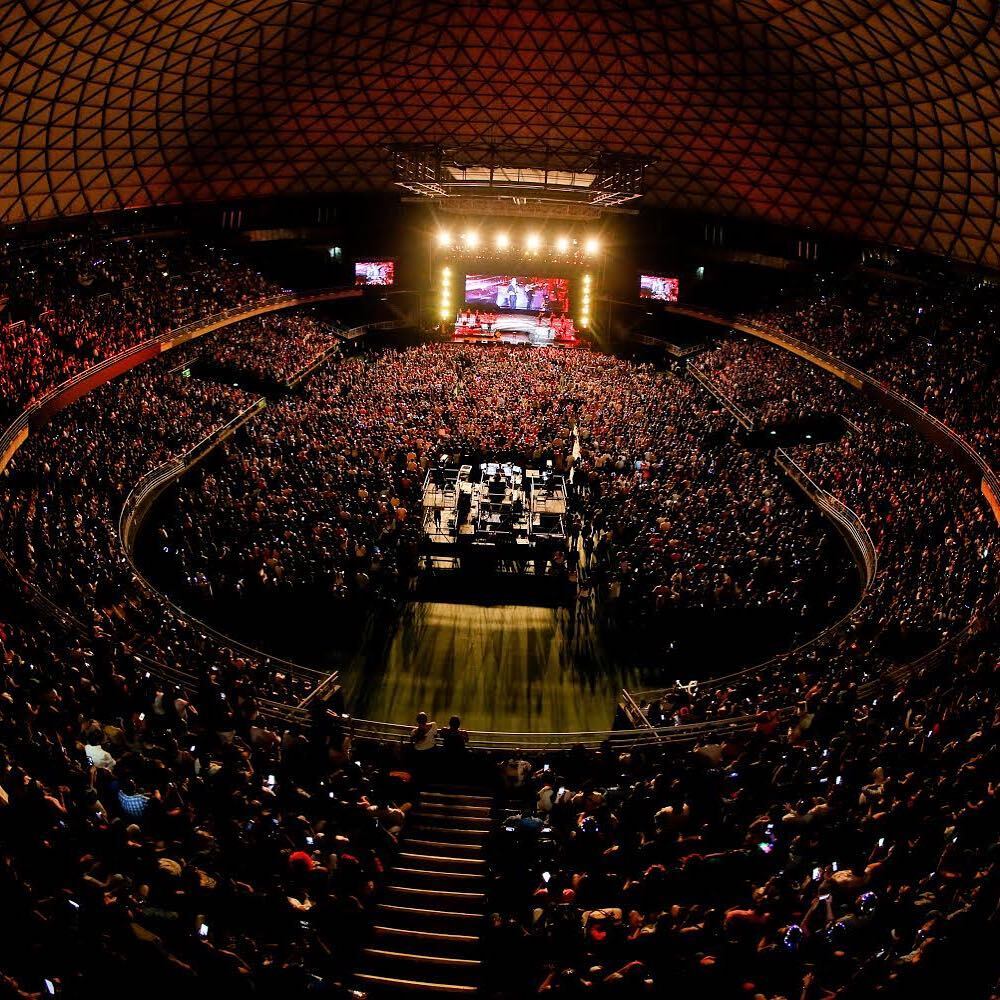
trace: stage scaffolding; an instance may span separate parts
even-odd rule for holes
[[[517,208],[530,201],[533,212],[550,213],[559,205],[563,215],[594,219],[596,213],[611,210],[644,197],[646,169],[653,161],[650,157],[595,148],[575,148],[561,144],[499,142],[484,139],[478,142],[456,143],[417,142],[392,144],[387,147],[394,183],[419,198],[432,200],[446,210],[450,202],[465,205],[465,198],[471,196],[481,203],[477,209],[482,215],[490,204]],[[454,209],[468,215],[466,206]]]

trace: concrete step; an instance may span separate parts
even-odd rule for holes
[[[375,946],[397,951],[413,951],[418,949],[423,954],[449,955],[455,957],[475,957],[480,947],[480,939],[478,934],[446,932],[384,924],[376,924],[374,931]]]
[[[412,837],[406,837],[402,845],[408,851],[415,853],[427,851],[433,854],[450,854],[460,853],[468,856],[470,860],[480,860],[475,856],[483,854],[483,846],[481,842],[469,843],[452,842]]]
[[[418,897],[411,897],[405,902],[401,901],[393,903],[384,902],[377,904],[375,918],[378,925],[420,931],[479,936],[484,915],[471,909],[457,909],[445,910],[429,907],[420,903]]]
[[[386,900],[404,905],[413,905],[438,910],[454,910],[473,911],[483,906],[485,902],[485,893],[472,891],[420,887],[400,885],[393,883],[386,888]]]
[[[432,799],[436,801],[453,801],[461,804],[482,805],[491,806],[494,800],[494,796],[482,794],[475,794],[471,792],[462,792],[453,790],[437,790],[433,788],[428,788],[421,795],[421,799]]]
[[[464,818],[457,821],[455,817],[427,814],[413,814],[408,828],[413,831],[432,832],[436,835],[448,833],[452,835],[465,835],[469,838],[487,838],[490,833],[490,820],[474,821]]]
[[[447,816],[477,816],[489,818],[490,814],[493,810],[492,805],[468,805],[458,802],[448,802],[438,799],[429,799],[421,795],[420,799],[413,808],[413,812],[432,812]]]
[[[464,803],[448,800],[433,798],[425,794],[420,796],[416,809],[437,812],[446,814],[467,815],[489,816],[492,810],[492,805],[488,803]]]
[[[376,905],[372,942],[364,950],[361,970],[354,979],[374,1000],[418,994],[475,995],[482,971],[479,956],[486,900],[487,868],[484,849],[492,831],[494,797],[483,787],[436,785],[424,791],[409,816],[399,855],[388,875],[382,901]]]
[[[413,848],[409,843],[403,845],[405,849],[399,853],[400,864],[404,864],[408,867],[417,867],[445,871],[477,871],[486,867],[486,862],[484,858],[456,856],[444,853],[436,853],[430,849]],[[441,845],[446,849],[448,845]]]
[[[427,888],[438,887],[446,890],[451,889],[477,888],[486,880],[486,875],[480,872],[458,871],[446,871],[430,868],[396,865],[391,872],[394,884],[414,885]]]
[[[367,947],[362,954],[366,969],[398,978],[447,983],[475,984],[480,974],[481,966],[479,959],[426,954],[420,951],[400,951],[377,947]]]
[[[361,984],[370,997],[388,998],[404,995],[431,994],[472,996],[478,992],[475,986],[466,984],[457,984],[412,980],[371,973],[358,973],[355,977]]]
[[[489,787],[481,785],[449,784],[432,783],[426,786],[425,791],[435,793],[468,796],[493,799],[493,795]]]

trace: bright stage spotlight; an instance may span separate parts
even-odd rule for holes
[[[479,233],[469,230],[464,233],[463,239],[466,246],[471,249],[475,249],[479,244]]]
[[[565,236],[560,236],[556,242],[556,248],[559,253],[566,253],[569,249],[569,239]]]
[[[508,248],[510,244],[510,238],[508,234],[504,232],[501,232],[496,234],[495,241],[496,247],[499,249],[504,250]]]
[[[589,237],[585,243],[585,252],[589,255],[596,255],[600,248],[599,241],[593,237]]]
[[[540,249],[541,243],[541,237],[536,233],[532,233],[527,236],[526,241],[526,247],[529,252],[536,252]]]
[[[442,230],[437,233],[437,243],[439,247],[445,247],[451,244],[452,240],[450,232]]]

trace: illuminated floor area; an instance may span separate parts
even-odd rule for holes
[[[596,640],[592,623],[585,616],[573,620],[565,609],[517,605],[473,605],[417,601],[409,605],[389,645],[387,656],[359,657],[341,673],[348,702],[360,716],[409,723],[421,709],[443,725],[452,713],[461,715],[465,727],[479,730],[544,731],[584,731],[610,728],[623,677]]]

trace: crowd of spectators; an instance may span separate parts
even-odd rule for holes
[[[58,241],[26,247],[7,247],[0,256],[0,300],[3,304],[3,335],[0,339],[0,417],[10,417],[67,378],[123,350],[210,313],[255,301],[280,290],[271,282],[218,250],[184,240],[124,239],[79,239]]]
[[[964,436],[995,469],[1000,463],[1000,447],[997,430],[1000,423],[1000,338],[992,311],[988,318],[980,318],[934,340],[915,338],[894,357],[881,360],[871,365],[869,373],[896,388],[930,413]]]
[[[868,360],[891,352],[917,332],[928,329],[934,324],[930,312],[932,301],[920,288],[901,291],[822,287],[817,293],[743,315],[740,319],[778,327],[801,340],[819,344],[840,358],[863,365]]]
[[[214,365],[254,379],[261,383],[274,383],[284,387],[299,374],[308,368],[338,344],[335,325],[305,311],[283,311],[264,315],[238,323],[211,351],[209,360]]]
[[[763,430],[782,429],[792,426],[804,426],[820,418],[831,418],[841,414],[851,393],[847,387],[831,381],[827,373],[791,353],[762,342],[746,339],[721,340],[712,350],[697,357],[691,366],[708,378],[716,388],[740,410],[752,416],[756,427]]]
[[[866,523],[879,554],[879,574],[856,612],[808,650],[724,684],[668,692],[648,710],[659,724],[755,718],[684,751],[645,747],[509,759],[499,770],[509,814],[492,848],[496,913],[486,924],[487,981],[496,992],[634,997],[641,992],[819,1000],[940,995],[959,982],[975,998],[996,985],[999,661],[987,630],[899,681],[888,670],[980,620],[996,594],[995,524],[973,478],[909,427],[798,362],[778,362],[779,384],[763,389],[761,349],[733,341],[698,364],[762,421],[788,423],[819,412],[846,415],[851,431],[836,441],[792,448],[792,458]],[[58,627],[26,605],[0,627],[0,877],[9,925],[0,940],[0,989],[9,997],[124,995],[135,991],[138,974],[170,994],[185,989],[264,996],[336,995],[364,940],[366,917],[416,791],[406,758],[383,747],[362,754],[321,703],[278,724],[274,705],[298,705],[317,677],[219,642],[137,582],[118,542],[118,517],[134,483],[242,410],[254,397],[240,388],[175,373],[202,345],[136,370],[86,396],[28,437],[0,486],[0,543],[14,574],[73,616]],[[518,456],[568,474],[575,556],[553,570],[594,581],[604,603],[642,616],[661,608],[771,601],[805,612],[803,581],[830,571],[826,539],[809,508],[794,502],[767,455],[739,443],[731,420],[701,388],[668,371],[584,351],[482,349],[434,345],[341,358],[253,421],[246,437],[185,484],[162,541],[196,588],[275,587],[329,579],[340,592],[399,590],[417,569],[422,475],[435,463]],[[874,369],[988,449],[995,427],[993,331],[939,341],[941,367],[919,365],[912,313],[891,311],[900,335],[869,331]],[[4,344],[5,405],[15,408],[68,373],[40,315]],[[84,363],[143,338],[119,310],[105,341],[96,299],[38,298]],[[315,330],[291,323],[283,354],[263,326],[224,350],[220,362],[250,372],[248,354],[269,350],[268,371],[313,356]],[[204,273],[206,310],[266,290]],[[144,272],[131,303],[157,302],[155,274]],[[116,246],[93,282],[111,281],[128,250]],[[185,315],[152,305],[149,322],[176,325]],[[28,301],[30,284],[12,284],[12,303]],[[807,332],[821,340],[825,321],[817,311]]]
[[[150,996],[339,997],[366,935],[368,917],[414,793],[406,762],[376,748],[359,754],[341,723],[322,708],[296,723],[277,726],[262,721],[250,686],[207,671],[183,690],[163,681],[95,624],[88,634],[71,637],[36,621],[27,626],[5,622],[0,634],[0,884],[3,888],[5,930],[0,941],[0,990],[6,998],[130,996],[138,989]]]
[[[583,350],[480,350],[437,344],[401,350],[375,350],[340,360],[310,378],[302,396],[281,398],[256,418],[217,463],[203,464],[186,478],[160,529],[162,547],[190,588],[209,595],[321,586],[342,597],[398,597],[420,569],[420,490],[426,469],[437,463],[515,458],[567,473],[571,482],[570,551],[548,568],[597,596],[601,608],[634,623],[665,609],[775,605],[803,617],[831,609],[845,581],[835,576],[819,598],[810,586],[835,565],[829,531],[788,489],[765,454],[732,438],[732,421],[702,388],[668,371]],[[990,517],[973,480],[909,428],[800,362],[782,367],[782,393],[812,411],[835,407],[852,421],[853,433],[831,444],[796,448],[792,454],[817,482],[855,510],[872,533],[880,570],[862,604],[844,625],[775,669],[693,692],[669,692],[646,708],[657,725],[745,715],[769,698],[787,705],[827,672],[845,671],[863,682],[917,649],[932,648],[976,619],[995,590]],[[19,572],[83,621],[96,617],[159,663],[214,665],[219,651],[137,586],[117,544],[118,516],[130,488],[143,474],[246,407],[248,396],[236,388],[167,373],[154,366],[93,392],[31,439],[16,455],[2,493],[4,539]],[[745,344],[720,348],[717,360],[703,362],[747,409],[773,401],[756,389],[760,348]],[[225,669],[256,671],[265,696],[278,701],[303,698],[316,678],[276,669],[226,650]]]
[[[815,682],[829,675],[852,676],[862,684],[982,623],[997,595],[996,521],[980,489],[980,480],[909,425],[800,359],[782,365],[782,387],[774,393],[757,388],[774,349],[749,341],[727,341],[698,364],[731,391],[734,403],[756,417],[755,404],[773,413],[776,396],[795,400],[799,413],[835,412],[844,418],[846,434],[832,441],[803,443],[791,448],[788,454],[816,483],[857,514],[873,541],[878,570],[860,603],[844,621],[765,671],[751,671],[725,684],[705,686],[695,695],[673,690],[642,705],[649,719],[659,725],[752,713],[764,695],[784,704],[794,703]]]
[[[193,344],[96,389],[31,436],[11,460],[1,490],[0,536],[4,552],[17,576],[88,629],[94,628],[174,673],[189,679],[208,669],[232,681],[251,684],[256,697],[296,705],[313,689],[321,673],[303,668],[288,670],[280,663],[219,644],[183,616],[174,614],[159,595],[137,581],[119,540],[119,521],[129,493],[144,475],[180,455],[253,402],[256,397],[236,387],[184,376],[170,370],[202,348]]]
[[[0,950],[4,995],[35,998],[53,992],[90,997],[96,982],[109,997],[131,992],[137,962],[158,990],[234,990],[241,995],[341,995],[339,983],[352,966],[366,926],[364,918],[403,823],[413,790],[404,764],[378,752],[367,758],[352,752],[349,735],[318,699],[313,712],[268,713],[268,705],[294,706],[316,687],[320,674],[221,645],[138,585],[118,543],[118,518],[129,490],[144,473],[175,457],[255,398],[239,388],[178,374],[205,346],[193,343],[95,390],[30,437],[14,457],[4,480],[0,535],[13,574],[69,614],[55,625],[28,603],[0,629],[0,848],[9,926]]]
[[[719,735],[684,749],[631,748],[515,757],[501,767],[508,810],[490,860],[496,883],[484,951],[494,996],[701,997],[747,997],[756,1000],[905,1000],[954,994],[982,1000],[995,995],[1000,968],[994,943],[1000,933],[997,776],[1000,772],[1000,660],[995,643],[990,651],[972,647],[899,683],[885,680],[874,698],[862,698],[850,679],[835,679],[813,690],[790,720],[763,713],[751,731]]]
[[[909,425],[869,407],[856,413],[855,430],[834,442],[795,447],[791,454],[819,485],[831,492],[859,515],[875,542],[880,564],[871,612],[877,611],[882,625],[904,633],[910,631],[944,638],[970,620],[996,593],[995,556],[996,522],[980,491],[978,480],[947,460]]]
[[[1000,336],[996,320],[1000,312],[1000,289],[995,282],[977,277],[962,278],[935,286],[857,276],[842,279],[836,288],[823,287],[813,294],[740,317],[748,322],[774,328],[818,346],[854,364],[893,387],[964,436],[995,466],[1000,458],[996,429],[1000,422]]]
[[[279,401],[255,419],[219,462],[190,472],[159,529],[161,545],[191,589],[209,596],[321,586],[344,598],[398,596],[419,570],[420,488],[428,465],[463,455],[479,458],[521,455],[572,473],[571,556],[549,567],[595,592],[604,606],[626,616],[674,608],[774,602],[807,615],[806,584],[829,566],[829,544],[807,507],[794,501],[765,456],[731,439],[731,423],[704,391],[670,373],[578,351],[483,352],[439,344],[401,351],[377,351],[341,360],[307,382],[304,397]],[[862,682],[961,631],[983,611],[995,590],[991,518],[973,480],[902,422],[857,398],[847,408],[854,430],[836,443],[792,449],[793,458],[823,487],[854,509],[869,528],[879,559],[879,572],[861,604],[845,622],[781,665],[696,691],[670,691],[646,707],[651,721],[664,725],[747,715],[763,703],[793,703],[818,680],[837,671]],[[89,556],[100,539],[113,554],[115,519],[131,476],[119,475],[122,486],[92,499],[102,531],[90,531],[77,547],[64,541],[87,524],[74,491],[37,519],[20,485],[6,494],[19,562],[52,592],[84,609],[124,586]],[[120,416],[109,392],[84,404],[102,409],[78,416],[62,437],[88,454],[95,422],[109,435]],[[134,627],[155,657],[179,654],[176,637],[154,637],[152,606]],[[137,479],[154,435],[143,432],[145,446],[121,440]],[[269,691],[278,700],[302,679],[267,671]],[[38,438],[38,468],[51,472],[50,441]],[[822,598],[832,602],[844,583],[835,579]],[[811,371],[801,391],[822,395]],[[537,412],[525,401],[525,387],[535,387]]]
[[[796,356],[752,339],[727,339],[697,361],[699,368],[764,427],[804,420],[817,413],[836,414],[845,418],[843,437],[820,443],[803,443],[791,449],[791,455],[814,480],[858,513],[875,541],[882,567],[879,581],[880,615],[902,630],[947,629],[967,619],[969,610],[990,594],[989,555],[994,522],[979,489],[977,476],[964,474],[957,465],[942,458],[938,450],[907,423],[886,413],[837,379]],[[951,579],[957,584],[930,592],[927,582]],[[768,372],[777,371],[778,377],[769,381]]]
[[[254,421],[245,438],[228,447],[225,461],[193,472],[160,530],[180,576],[217,595],[326,585],[336,594],[401,592],[419,567],[421,489],[427,469],[446,462],[456,466],[506,458],[571,474],[571,543],[569,554],[554,559],[549,572],[589,577],[604,606],[630,618],[669,608],[779,605],[805,620],[814,610],[809,580],[829,579],[823,602],[838,592],[836,545],[812,508],[791,494],[767,456],[730,440],[731,422],[704,390],[664,370],[583,350],[473,349],[437,344],[406,349],[368,352],[327,367],[306,384],[303,397],[280,401]]]

